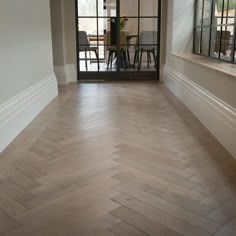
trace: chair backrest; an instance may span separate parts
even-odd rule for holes
[[[84,51],[88,49],[90,45],[88,40],[86,31],[78,31],[79,51]]]
[[[218,52],[220,51],[220,46],[221,48],[221,52],[224,54],[226,54],[226,52],[229,48],[230,42],[230,38],[231,32],[229,31],[217,31],[216,34],[215,47],[215,51]]]
[[[140,44],[140,48],[144,48],[142,49],[147,50],[151,49],[150,50],[154,48],[156,48],[157,42],[157,33],[158,35],[157,31],[142,31],[140,35],[139,44]],[[149,45],[151,46],[148,46]]]
[[[216,39],[220,39],[222,37],[223,40],[230,40],[230,38],[231,32],[229,31],[217,31],[216,34]]]

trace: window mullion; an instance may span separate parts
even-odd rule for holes
[[[201,28],[200,43],[200,54],[202,54],[202,45],[203,31],[203,26],[204,12],[204,8],[205,0],[203,0],[202,3],[202,11],[201,24]]]
[[[193,53],[200,55],[205,56],[211,57],[219,60],[236,64],[236,59],[235,61],[236,53],[236,3],[234,2],[231,4],[230,0],[195,0],[194,20],[193,43]],[[229,49],[232,52],[229,56]],[[208,44],[208,49],[203,45],[207,46]]]
[[[222,24],[223,26],[224,12],[224,2],[226,1],[222,0],[222,5],[221,20],[220,35],[219,53],[218,58],[221,59],[221,55],[222,43],[222,32],[223,28]]]
[[[235,59],[236,53],[235,55],[236,47],[236,10],[235,8],[235,12],[234,27],[234,32],[232,46],[232,51],[233,49],[232,54],[232,60],[231,58],[232,63],[235,63]]]
[[[211,55],[211,51],[212,37],[212,32],[214,28],[213,25],[213,20],[215,5],[214,7],[215,1],[216,0],[211,0],[211,16],[210,29],[209,44],[208,56],[210,57]]]

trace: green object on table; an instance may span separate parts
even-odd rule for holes
[[[125,31],[125,27],[127,22],[128,22],[128,18],[124,16],[120,18],[120,31]]]

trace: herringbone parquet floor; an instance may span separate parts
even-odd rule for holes
[[[76,84],[60,88],[60,94],[16,139],[0,156],[0,236],[149,236],[176,236],[180,235],[193,236],[236,236],[236,162],[187,109],[160,83],[148,82],[125,82],[121,83]]]

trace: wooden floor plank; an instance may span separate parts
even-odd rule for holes
[[[152,221],[137,213],[129,209],[124,207],[121,207],[111,212],[112,215],[119,218],[123,220],[129,224],[139,229],[144,232],[145,232],[149,235],[155,236],[157,235],[170,236],[179,236],[182,234],[178,234],[178,233],[167,228],[162,225]]]
[[[208,216],[208,217],[216,222],[220,223],[221,224],[225,224],[232,220],[232,219],[236,217],[236,197],[233,198],[223,205],[221,206],[223,207],[218,208]]]
[[[0,190],[0,209],[8,215],[11,216],[15,216],[26,211],[26,208],[14,199],[12,198],[4,192]]]
[[[161,235],[208,236],[212,235],[223,236],[231,236],[235,230],[236,204],[236,162],[200,122],[161,82],[115,82],[113,83],[72,83],[66,86],[59,87],[59,96],[50,103],[0,155],[0,236],[76,236],[140,236]]]
[[[169,214],[179,218],[186,221],[195,226],[203,229],[211,233],[214,233],[222,227],[222,225],[218,224],[211,220],[194,213],[191,212],[173,204],[166,201],[158,197],[157,197],[131,186],[124,183],[115,186],[115,188],[123,193],[131,196],[152,206]]]
[[[160,223],[160,224],[165,226],[179,233],[187,236],[191,235],[192,236],[208,236],[213,235],[199,228],[192,225],[186,221],[180,219],[150,206],[130,196],[122,194],[122,195],[113,198],[113,201],[114,200],[126,208],[128,208],[138,213],[146,218],[151,219],[152,221]]]
[[[111,228],[109,230],[117,235],[128,236],[147,236],[149,235],[144,232],[140,231],[139,229],[134,227],[127,223],[123,221],[119,222],[119,223],[115,225]]]
[[[126,183],[152,195],[156,196],[160,198],[176,205],[180,207],[182,207],[190,211],[198,214],[203,216],[207,216],[208,214],[214,210],[215,209],[211,208],[204,204],[202,204],[197,201],[192,200],[186,197],[184,197],[176,193],[166,191],[153,187],[153,185],[145,183],[145,181],[141,181],[131,175],[122,172],[114,176],[114,178]]]
[[[214,235],[218,236],[235,236],[236,230],[236,218],[235,218],[231,221],[220,230]]]
[[[0,234],[2,234],[2,235],[18,227],[19,225],[12,219],[4,213],[0,211]]]

